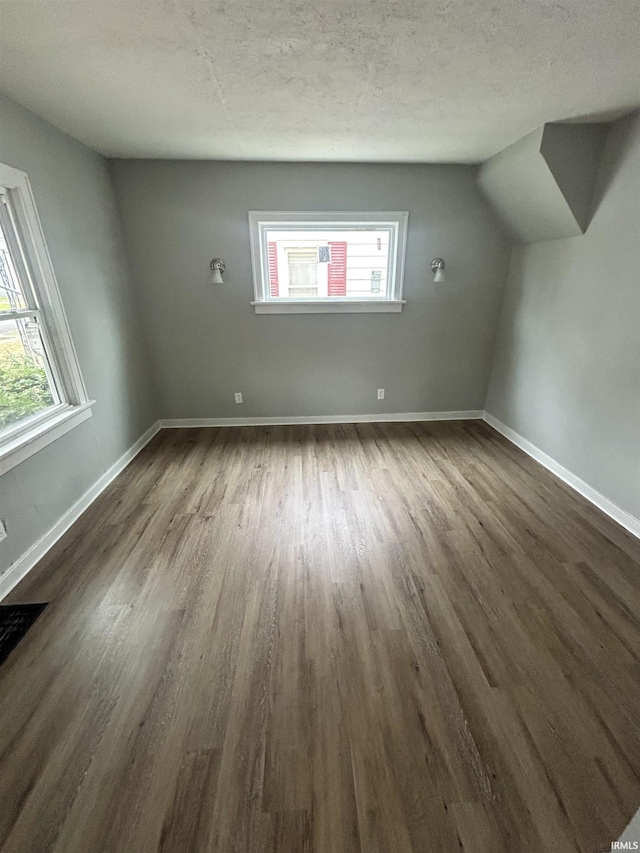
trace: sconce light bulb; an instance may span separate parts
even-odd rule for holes
[[[222,274],[225,270],[225,264],[223,260],[219,258],[214,258],[210,263],[210,269],[212,273],[210,280],[210,284],[224,284]]]
[[[438,257],[433,259],[430,265],[430,268],[433,274],[433,280],[435,283],[444,282],[445,280],[445,276],[444,271],[445,263],[443,259]]]

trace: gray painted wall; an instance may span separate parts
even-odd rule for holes
[[[140,289],[154,370],[160,391],[163,416],[169,418],[329,415],[483,409],[510,245],[475,184],[477,169],[465,166],[244,163],[115,160],[111,165],[136,285]],[[290,210],[406,210],[410,211],[405,286],[406,305],[402,314],[256,315],[250,303],[253,298],[247,213],[253,209]],[[225,285],[209,285],[209,260],[216,255],[226,262]],[[434,285],[428,264],[436,255],[446,259],[447,284]],[[233,392],[243,391],[245,404],[235,405]],[[386,388],[386,400],[376,401],[376,388]]]
[[[582,233],[587,230],[592,210],[593,195],[600,165],[600,160],[608,125],[597,123],[572,124],[568,123],[548,123],[544,127],[540,150]]]
[[[640,240],[640,113],[614,123],[607,134],[595,196],[595,212],[585,236],[515,248],[513,252],[486,407],[488,411],[636,518],[640,518]]]
[[[479,186],[500,217],[505,227],[516,242],[525,244],[578,236],[586,230],[604,135],[604,126],[599,124],[545,124],[481,164],[478,176]]]
[[[539,239],[546,239],[549,228],[566,229],[566,211],[560,191],[539,151],[544,127],[541,126],[483,163],[478,172],[478,185],[496,211],[508,232],[515,242],[527,243]],[[559,219],[557,211],[560,203]]]
[[[0,96],[0,161],[28,172],[88,392],[96,401],[93,417],[0,477],[0,517],[7,520],[8,538],[0,544],[0,575],[61,518],[79,497],[126,451],[157,418],[155,395],[151,386],[148,359],[142,341],[138,314],[125,262],[121,232],[106,162],[98,155],[7,98]]]

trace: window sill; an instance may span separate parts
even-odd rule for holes
[[[29,430],[21,433],[14,438],[10,438],[0,446],[0,475],[5,473],[89,418],[93,415],[91,408],[95,401],[90,401],[80,405],[64,407],[61,411],[53,412],[51,417],[39,423]]]
[[[336,300],[326,301],[307,301],[283,300],[281,301],[263,302],[255,301],[251,302],[255,309],[255,314],[296,314],[319,313],[400,313],[407,300],[384,300],[340,301]]]

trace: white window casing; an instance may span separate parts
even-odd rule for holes
[[[249,211],[249,220],[254,292],[253,305],[257,313],[398,313],[404,305],[403,290],[408,220],[407,211],[340,212]],[[289,297],[289,263],[283,240],[278,241],[277,254],[278,274],[282,276],[282,284],[277,295],[273,295],[270,277],[268,234],[278,233],[293,236],[299,237],[297,251],[310,250],[304,244],[304,233],[314,237],[317,244],[321,244],[320,234],[331,233],[333,240],[342,234],[345,240],[355,232],[380,233],[376,248],[384,247],[380,262],[363,259],[361,272],[354,272],[348,263],[350,284],[343,295],[328,295],[326,275],[329,264],[324,262],[332,253],[323,251],[318,261],[317,295],[302,298],[303,287],[294,287],[295,298]],[[358,259],[354,258],[349,262],[356,265]],[[382,279],[387,286],[379,287]],[[355,279],[358,275],[361,279],[360,285]],[[294,245],[289,251],[297,250]]]
[[[0,163],[0,221],[7,243],[11,260],[23,289],[25,306],[0,310],[0,322],[31,320],[43,346],[43,360],[51,391],[52,404],[38,412],[0,429],[0,475],[21,462],[91,416],[93,402],[89,399],[83,380],[28,177],[25,173]]]

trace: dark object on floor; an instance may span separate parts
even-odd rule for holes
[[[46,607],[48,603],[38,603],[36,604],[14,605],[0,605],[0,665],[1,665]]]

